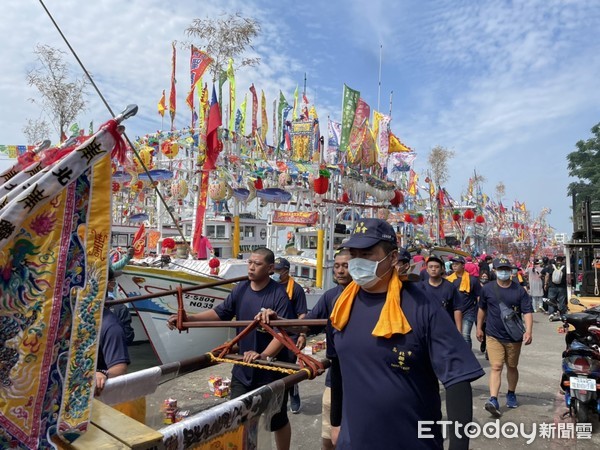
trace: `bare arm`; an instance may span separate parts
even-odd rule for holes
[[[523,342],[526,346],[527,345],[531,344],[532,340],[533,317],[533,313],[525,313],[527,314],[523,314],[523,317],[526,329],[523,338]]]
[[[221,320],[217,313],[212,309],[208,310],[193,314],[189,314],[187,317],[187,321],[193,322],[196,321],[217,321]],[[175,314],[170,316],[167,322],[168,328],[172,330],[176,328],[177,316]]]
[[[480,308],[478,309],[477,320],[477,327],[476,336],[479,342],[482,342],[483,340],[484,335],[483,330],[483,324],[485,320],[486,316],[486,311]]]

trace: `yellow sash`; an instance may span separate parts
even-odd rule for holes
[[[377,323],[372,332],[372,336],[389,338],[394,334],[405,334],[411,331],[411,327],[406,318],[401,308],[401,301],[400,292],[402,288],[402,283],[397,276],[392,276],[388,286],[385,304],[382,309]],[[353,281],[344,290],[340,295],[337,301],[330,317],[333,326],[341,332],[348,322],[354,299],[361,287]]]
[[[470,279],[468,271],[464,271],[462,276],[461,281],[459,288],[460,293],[461,292],[470,293]],[[447,277],[447,281],[453,282],[458,278],[456,274],[454,273],[453,273]]]
[[[286,292],[290,300],[292,300],[293,293],[294,287],[294,281],[292,277],[289,277],[289,279],[287,283]]]

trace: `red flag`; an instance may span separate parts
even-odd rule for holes
[[[218,127],[222,125],[221,114],[214,85],[213,86],[212,99],[208,115],[207,130],[207,140],[206,159],[204,167],[204,170],[212,170],[216,168],[215,164],[218,156],[222,148],[222,144],[218,137]]]
[[[171,129],[174,130],[174,123],[176,112],[176,80],[175,76],[176,70],[176,54],[175,41],[172,44],[172,73],[171,82],[170,97],[169,110],[171,118]]]
[[[138,259],[144,256],[146,236],[145,225],[143,222],[135,235],[132,244],[133,249],[134,247],[134,258]]]
[[[202,174],[198,196],[198,204],[196,214],[196,220],[193,241],[193,246],[192,251],[197,255],[198,255],[200,248],[204,217],[206,209],[207,196],[210,174],[210,170],[202,170]]]
[[[190,71],[192,91],[195,85],[201,78],[206,69],[214,60],[205,52],[198,49],[192,45],[191,48],[190,67]]]
[[[252,135],[254,136],[257,129],[257,120],[258,104],[258,100],[256,90],[254,86],[254,84],[253,83],[249,89],[252,95]]]

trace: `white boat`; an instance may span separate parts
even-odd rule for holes
[[[133,305],[158,359],[163,364],[201,355],[224,343],[230,336],[231,331],[226,328],[193,328],[186,332],[179,333],[168,329],[166,323],[170,315],[177,313],[177,295],[165,295],[160,297],[137,301]],[[119,288],[129,297],[154,294],[190,286],[213,282],[219,278],[193,273],[194,267],[187,267],[192,263],[199,265],[208,263],[206,261],[174,260],[168,267],[160,268],[145,266],[127,265],[118,279]],[[214,308],[224,300],[232,289],[232,283],[183,294],[184,309],[191,314]],[[246,275],[246,263],[234,259],[237,272]]]

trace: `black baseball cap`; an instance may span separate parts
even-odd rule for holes
[[[455,256],[451,258],[450,261],[453,262],[464,264],[466,263],[466,261],[464,257],[460,256]]]
[[[396,234],[394,229],[390,224],[383,220],[379,219],[364,219],[357,222],[355,227],[349,240],[342,245],[348,248],[353,248],[362,249],[371,247],[380,242],[389,242],[395,244],[397,244]]]
[[[504,268],[508,269],[512,269],[512,265],[508,259],[504,257],[500,257],[493,260],[493,268],[495,269]]]
[[[290,262],[286,259],[281,257],[277,257],[279,258],[276,258],[274,264],[274,268],[275,270],[288,269],[290,268]]]

